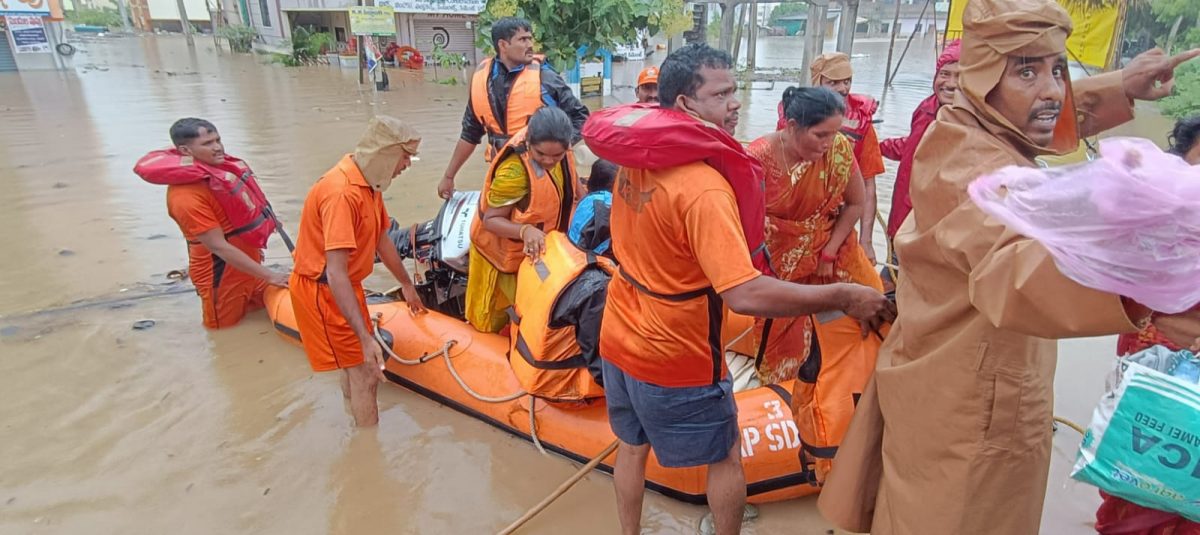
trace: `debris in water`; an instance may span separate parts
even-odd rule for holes
[[[148,240],[158,240],[168,238],[168,236],[164,234],[155,234],[145,238]]]
[[[63,257],[67,257],[74,256],[75,252],[71,250],[67,249],[62,249],[58,251],[58,255]]]
[[[190,492],[194,485],[194,483],[189,483],[185,488],[185,492]]]
[[[66,183],[64,182],[57,182],[51,186],[55,189],[64,189],[70,186]]]
[[[9,498],[6,503],[6,505],[10,505],[14,503],[15,502],[17,498],[15,496],[10,498]]]
[[[264,496],[268,495],[271,489],[270,487],[269,487],[264,490],[263,495]]]
[[[142,320],[136,321],[133,325],[133,330],[138,330],[138,331],[150,329],[156,325],[156,321],[147,319],[148,320]]]

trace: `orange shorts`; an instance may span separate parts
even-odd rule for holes
[[[312,370],[320,372],[354,367],[363,363],[364,357],[358,337],[338,309],[331,290],[327,284],[319,283],[309,278],[293,274],[289,282],[289,290],[299,333]],[[370,329],[371,325],[362,287],[355,284],[354,289],[365,324]]]
[[[226,266],[215,288],[197,288],[197,294],[201,297],[203,312],[203,321],[206,328],[215,329],[231,327],[239,323],[247,313],[264,307],[264,292],[268,284],[264,281]]]

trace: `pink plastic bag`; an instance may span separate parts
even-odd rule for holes
[[[1113,138],[1101,142],[1100,158],[1092,162],[1052,169],[1007,167],[973,181],[967,191],[983,211],[1048,248],[1062,274],[1086,287],[1128,297],[1164,314],[1184,312],[1200,302],[1200,166],[1192,167],[1178,157],[1164,152],[1147,139]]]

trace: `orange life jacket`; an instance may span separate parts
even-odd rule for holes
[[[574,192],[578,183],[573,151],[568,150],[559,165],[563,167],[563,191],[561,195],[548,169],[542,174],[537,173],[525,146],[526,130],[521,130],[513,136],[492,162],[481,193],[478,215],[471,228],[471,243],[479,253],[502,273],[516,273],[525,257],[521,240],[501,237],[484,228],[483,222],[484,214],[488,207],[487,200],[497,168],[511,154],[517,154],[524,166],[530,183],[530,192],[528,197],[514,208],[510,216],[511,221],[518,224],[529,224],[547,233],[568,228],[570,217],[577,199]]]
[[[587,369],[588,364],[576,341],[576,327],[570,325],[558,328],[550,327],[554,309],[565,289],[589,267],[597,266],[612,275],[615,266],[609,259],[586,253],[573,245],[563,232],[552,232],[546,235],[546,250],[537,263],[526,260],[521,264],[517,277],[517,292],[513,307],[515,314],[511,338],[510,363],[518,380],[526,391],[537,397],[553,401],[576,401],[603,396],[603,390],[595,381]]]
[[[202,163],[173,148],[153,151],[142,157],[135,165],[134,172],[145,181],[158,185],[177,185],[205,181],[233,228],[226,233],[226,238],[239,237],[257,248],[265,248],[270,234],[277,229],[278,224],[270,205],[258,184],[253,173],[244,161],[227,155],[221,165],[213,166]]]
[[[472,78],[470,98],[471,107],[480,123],[486,128],[492,148],[507,142],[509,137],[526,127],[529,119],[543,104],[541,96],[541,64],[536,60],[525,67],[514,82],[509,92],[507,102],[496,102],[495,106],[503,106],[505,110],[505,125],[500,123],[494,112],[489,94],[489,82],[494,62],[493,57],[484,60]]]

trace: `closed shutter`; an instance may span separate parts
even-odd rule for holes
[[[414,18],[413,23],[416,40],[415,47],[427,58],[432,55],[435,45],[439,45],[448,53],[464,54],[470,62],[474,60],[475,34],[473,29],[465,27],[468,19],[426,19]]]
[[[17,66],[11,48],[7,32],[0,32],[0,72],[13,71],[17,71]]]

